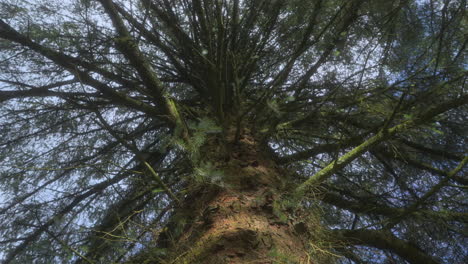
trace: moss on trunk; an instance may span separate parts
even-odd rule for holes
[[[267,154],[263,152],[252,136],[244,136],[235,144],[228,146],[229,152],[221,155],[215,139],[208,139],[207,143],[201,150],[202,159],[199,166],[210,164],[209,169],[204,169],[204,182],[195,183],[190,189],[181,207],[177,209],[166,229],[159,237],[158,245],[167,249],[166,257],[157,256],[154,252],[133,260],[140,263],[303,263],[311,263],[308,253],[308,242],[305,235],[300,233],[305,231],[297,228],[292,220],[293,211],[287,208],[288,189],[283,183],[285,174]],[[222,178],[221,181],[213,182],[210,173]]]

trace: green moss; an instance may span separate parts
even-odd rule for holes
[[[275,200],[272,205],[273,210],[273,214],[278,218],[279,222],[286,224],[288,223],[288,219],[289,219],[288,215],[284,212],[284,208],[282,204],[281,205],[281,201]]]
[[[274,264],[299,264],[300,262],[296,260],[293,256],[284,252],[279,251],[276,247],[273,247],[268,253],[268,255],[272,260]]]

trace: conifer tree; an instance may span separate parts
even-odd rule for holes
[[[468,25],[465,0],[68,0],[0,0],[0,223],[0,260],[4,263],[316,263],[466,263],[467,207],[467,87],[466,53]]]

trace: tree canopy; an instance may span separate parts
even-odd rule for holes
[[[0,223],[0,259],[5,263],[123,263],[149,248],[163,256],[167,254],[158,238],[173,220],[176,211],[196,188],[209,185],[224,187],[228,185],[203,147],[215,137],[219,146],[215,155],[229,155],[229,142],[238,142],[248,130],[285,173],[284,179],[290,186],[284,200],[292,204],[297,219],[311,211],[324,229],[322,238],[311,238],[311,254],[326,254],[337,263],[462,263],[467,261],[467,201],[466,152],[468,105],[466,58],[468,23],[465,0],[131,0],[0,0]],[[310,223],[303,218],[305,231]]]

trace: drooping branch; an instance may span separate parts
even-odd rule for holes
[[[90,264],[95,264],[94,262],[89,259],[85,256],[81,254],[78,250],[75,249],[64,241],[62,241],[59,237],[49,230],[44,231],[52,238],[60,244],[65,248],[70,251],[76,255],[81,259],[87,263]]]
[[[98,151],[93,155],[81,159],[75,160],[69,164],[69,168],[65,168],[63,172],[59,174],[55,177],[47,181],[30,192],[18,197],[10,204],[0,209],[0,215],[2,215],[16,206],[19,205],[37,193],[46,188],[50,185],[70,174],[73,170],[71,169],[92,160],[97,157],[107,152],[115,147],[119,143],[114,141],[106,145]]]
[[[3,264],[8,264],[16,258],[16,256],[26,249],[29,245],[35,241],[59,219],[65,216],[77,207],[80,203],[89,198],[99,193],[107,187],[120,181],[129,175],[124,173],[113,178],[99,183],[95,185],[87,191],[75,197],[71,202],[43,224],[35,230],[22,239],[23,241],[11,251],[7,253]]]
[[[390,227],[394,226],[396,224],[400,221],[405,217],[410,214],[414,211],[418,209],[418,207],[422,204],[428,199],[435,194],[449,182],[456,174],[462,170],[468,161],[468,156],[464,156],[466,157],[460,162],[458,166],[449,172],[447,173],[446,177],[442,179],[439,183],[434,186],[415,202],[404,210],[401,214],[394,218],[388,225]]]
[[[29,88],[26,90],[8,90],[0,91],[0,102],[8,101],[9,100],[18,98],[35,97],[50,97],[54,96],[58,97],[67,98],[82,96],[83,97],[97,97],[100,95],[97,93],[71,92],[67,92],[55,91],[51,90],[52,89],[67,85],[73,84],[79,81],[76,79],[66,81],[62,81],[38,87],[30,85],[23,83],[6,80],[0,80],[0,82],[7,83],[11,85]]]
[[[433,155],[455,160],[460,161],[463,159],[463,156],[448,152],[443,150],[431,148],[403,138],[398,138],[397,140],[402,143],[412,148],[424,152],[422,153],[427,153]]]
[[[105,69],[99,67],[95,64],[91,62],[86,61],[78,57],[74,57],[57,51],[54,49],[49,48],[37,43],[30,39],[28,35],[21,34],[11,27],[11,26],[4,22],[4,20],[0,19],[0,38],[1,38],[20,44],[25,47],[29,48],[34,51],[53,61],[57,64],[68,69],[78,68],[80,67],[88,71],[97,73],[108,79],[121,84],[128,87],[132,87],[138,85],[138,84],[126,79],[119,75]],[[57,63],[57,61],[63,61],[63,63],[73,67],[68,68],[61,64]]]
[[[332,192],[328,192],[320,199],[324,202],[352,212],[360,214],[373,215],[380,215],[391,218],[396,217],[404,212],[406,208],[397,208],[389,207],[383,204],[377,203],[372,203],[367,200],[369,199],[359,199],[354,202],[344,198],[342,195],[339,195]],[[409,215],[419,218],[419,217],[433,219],[442,219],[446,221],[455,221],[464,223],[468,223],[468,213],[459,212],[445,211],[441,212],[423,209],[418,209],[412,211]]]
[[[429,172],[433,174],[443,176],[447,178],[448,172],[437,168],[425,162],[416,160],[408,155],[400,152],[398,154],[394,155],[382,148],[376,148],[374,151],[377,153],[390,160],[396,160],[413,167],[422,170]],[[468,181],[466,178],[456,175],[450,176],[450,179],[464,185],[468,185]],[[452,159],[462,161],[462,159],[456,155],[452,155]],[[451,155],[448,152],[446,156]]]
[[[120,92],[116,91],[104,83],[94,78],[87,72],[78,68],[78,67],[83,65],[79,60],[41,45],[24,36],[12,28],[2,20],[0,18],[0,37],[20,44],[27,47],[49,59],[59,66],[60,66],[66,69],[77,78],[80,82],[88,85],[94,88],[118,102],[129,107],[139,110],[154,116],[163,117],[161,110],[158,110],[151,106],[145,103],[134,99]]]
[[[147,159],[143,156],[142,152],[134,145],[128,142],[117,134],[101,115],[99,111],[95,111],[97,117],[99,121],[98,124],[108,131],[112,136],[124,146],[132,152],[135,156],[150,173],[156,181],[169,197],[179,205],[180,205],[180,200],[176,196],[155,171],[152,166],[148,163]]]
[[[414,245],[396,237],[390,231],[376,230],[332,230],[331,232],[339,239],[355,245],[365,245],[385,250],[391,250],[412,264],[419,264],[423,263],[428,264],[437,264],[438,262]]]
[[[88,235],[89,249],[85,256],[88,259],[95,261],[99,261],[100,256],[104,255],[111,249],[116,237],[125,236],[125,228],[130,224],[130,220],[137,216],[151,200],[155,200],[155,196],[152,192],[152,186],[150,185],[141,186],[141,183],[135,185],[125,196],[124,198],[111,206],[107,211],[100,224],[95,225],[92,232]],[[83,258],[76,261],[75,264],[85,264],[84,260]]]

